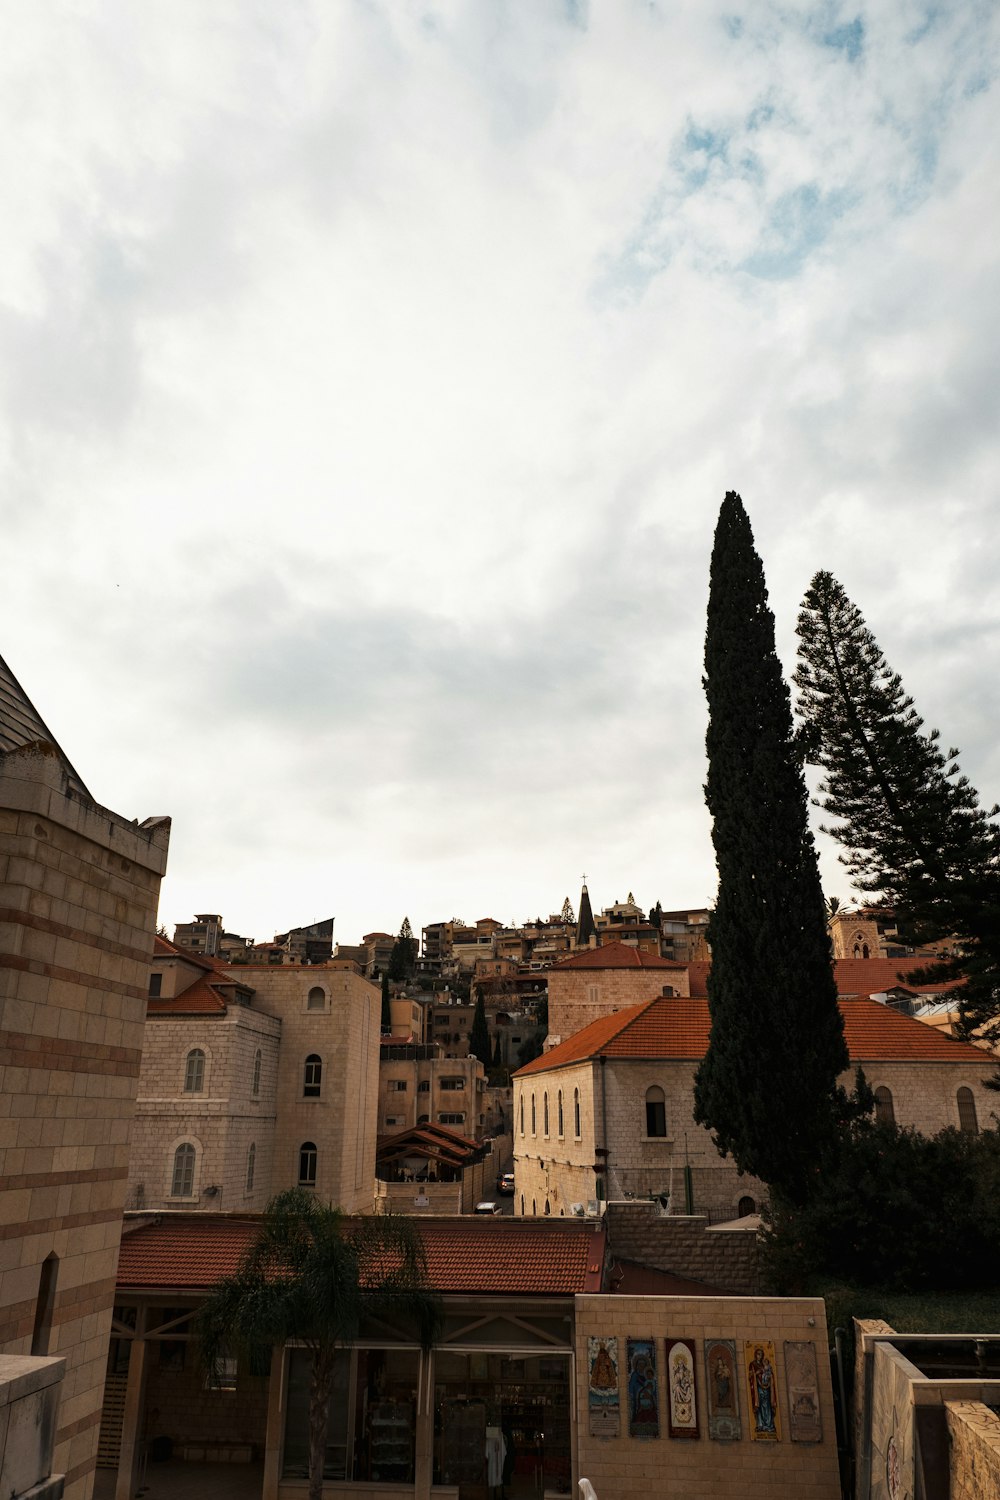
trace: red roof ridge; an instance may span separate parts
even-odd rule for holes
[[[676,970],[684,969],[687,965],[672,959],[666,959],[636,947],[618,942],[592,948],[582,949],[577,953],[550,966],[550,973],[565,968],[662,968]]]

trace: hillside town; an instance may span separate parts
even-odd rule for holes
[[[308,1346],[292,1340],[247,1363],[235,1343],[204,1373],[198,1307],[240,1265],[274,1202],[298,1190],[356,1222],[409,1222],[443,1319],[429,1348],[377,1318],[338,1344],[321,1466],[332,1493],[475,1497],[569,1495],[585,1476],[601,1495],[649,1492],[620,1482],[634,1443],[666,1437],[681,1494],[725,1493],[738,1476],[742,1494],[839,1496],[880,1437],[878,1410],[858,1404],[865,1381],[914,1381],[951,1425],[949,1393],[991,1402],[997,1353],[981,1339],[967,1371],[962,1339],[942,1348],[952,1363],[922,1367],[924,1345],[877,1323],[858,1324],[854,1371],[847,1367],[817,1295],[765,1296],[758,1237],[768,1214],[769,1186],[720,1154],[696,1111],[696,1078],[711,1039],[709,910],[643,908],[631,893],[595,910],[586,880],[575,903],[518,927],[453,919],[339,943],[330,917],[258,942],[229,933],[217,913],[157,931],[157,892],[168,852],[169,818],[131,822],[97,805],[8,667],[0,661],[0,821],[4,868],[2,1361],[7,1424],[3,1463],[16,1497],[304,1496],[311,1458]],[[995,1121],[994,1052],[958,1036],[949,987],[921,975],[934,952],[909,947],[888,910],[829,903],[828,931],[851,1074],[864,1069],[878,1121],[929,1136],[950,1130],[972,1138]],[[916,1465],[924,1428],[897,1415],[899,1445]],[[844,1404],[847,1379],[856,1380],[853,1415]]]

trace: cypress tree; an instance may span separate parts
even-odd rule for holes
[[[470,1032],[469,1051],[470,1056],[476,1056],[483,1064],[485,1069],[489,1069],[491,1058],[489,1034],[483,997],[480,993],[476,1001],[472,1025]]]
[[[381,1017],[380,1028],[383,1035],[391,1034],[391,1012],[388,974],[383,974],[381,981]]]
[[[794,743],[789,693],[778,660],[763,571],[740,496],[729,491],[720,510],[712,558],[705,655],[705,685],[709,706],[707,802],[711,815],[720,886],[708,933],[713,957],[708,985],[711,1031],[709,1047],[696,1076],[695,1118],[712,1129],[718,1150],[731,1156],[740,1170],[759,1176],[792,1204],[806,1201],[824,1155],[833,1146],[848,1103],[836,1080],[849,1064],[832,968],[824,902],[808,820],[808,798]]]
[[[798,621],[799,655],[795,681],[799,689],[800,739],[804,754],[825,771],[820,791],[823,809],[840,820],[828,830],[847,852],[843,858],[858,889],[887,901],[914,944],[950,936],[958,940],[954,954],[912,977],[928,981],[961,978],[964,984],[955,993],[966,1031],[997,1020],[1000,1009],[1000,834],[991,820],[1000,808],[982,809],[975,789],[959,771],[956,750],[941,751],[937,729],[924,734],[923,723],[897,674],[892,672],[861,614],[832,574],[820,571],[812,580]]]

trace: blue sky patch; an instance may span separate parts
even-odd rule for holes
[[[798,273],[809,256],[825,242],[837,220],[841,218],[851,200],[850,195],[842,190],[824,194],[814,182],[791,190],[776,200],[759,246],[741,265],[740,269],[759,279],[772,280],[788,279]]]

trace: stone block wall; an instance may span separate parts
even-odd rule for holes
[[[689,992],[689,978],[686,968],[556,968],[548,973],[548,1021],[550,1045],[557,1040],[564,1041],[595,1020],[661,996],[665,986],[670,986],[676,994],[687,996]]]
[[[605,1219],[608,1235],[609,1255],[614,1258],[632,1260],[727,1291],[752,1294],[759,1289],[757,1238],[755,1231],[711,1227],[704,1216],[675,1216],[662,1214],[656,1205],[648,1202],[608,1203]]]
[[[840,1491],[834,1411],[823,1300],[819,1299],[620,1297],[589,1295],[576,1297],[577,1441],[580,1476],[590,1480],[600,1500],[646,1500],[653,1494],[685,1496],[685,1500],[714,1500],[730,1495],[755,1500],[839,1500]],[[704,1340],[727,1337],[736,1341],[738,1367],[742,1359],[744,1340],[774,1342],[781,1431],[779,1442],[750,1441],[748,1395],[744,1381],[739,1391],[742,1439],[729,1442],[714,1441],[708,1436],[705,1403]],[[822,1434],[819,1444],[790,1441],[784,1356],[785,1340],[809,1341],[815,1344]],[[655,1339],[659,1381],[660,1438],[644,1440],[628,1436],[626,1340],[629,1336]],[[700,1437],[694,1441],[668,1438],[664,1339],[689,1338],[695,1345],[696,1398],[700,1409]],[[621,1431],[618,1437],[590,1436],[588,1402],[588,1341],[589,1337],[618,1339]]]
[[[129,1129],[137,1087],[159,884],[166,865],[169,819],[149,819],[140,826],[73,794],[57,752],[44,744],[0,756],[0,1340],[0,1352],[66,1357],[54,1466],[65,1475],[68,1500],[89,1495],[100,1419],[117,1254],[126,1191]]]
[[[947,1402],[945,1407],[949,1444],[949,1500],[983,1500],[990,1496],[1000,1496],[1000,1416],[988,1407],[977,1401]]]

